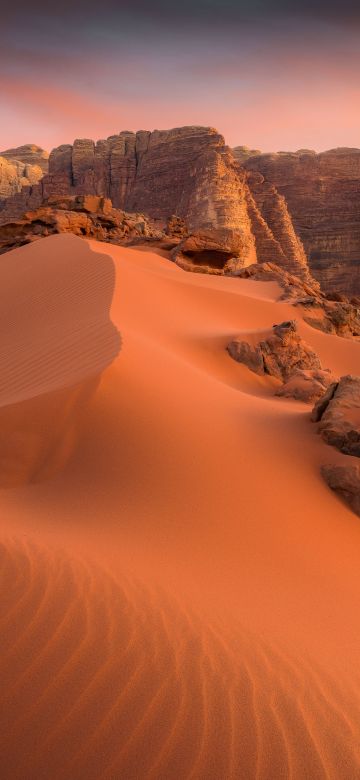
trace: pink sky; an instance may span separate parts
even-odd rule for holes
[[[96,30],[77,40],[74,31],[66,37],[28,36],[4,45],[0,52],[1,131],[0,149],[31,142],[50,149],[62,143],[70,143],[77,137],[102,138],[125,129],[160,129],[191,124],[215,126],[231,146],[243,144],[266,151],[305,148],[321,150],[338,146],[360,146],[360,51],[357,30],[318,27],[314,24],[305,28],[278,24],[271,29],[251,27],[240,35],[230,33],[181,36],[127,35],[121,41],[108,30]]]

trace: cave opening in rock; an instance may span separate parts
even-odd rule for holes
[[[206,249],[199,251],[185,251],[184,255],[192,261],[194,265],[205,266],[220,270],[224,269],[226,262],[232,257],[231,253],[219,250]]]

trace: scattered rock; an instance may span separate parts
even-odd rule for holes
[[[254,346],[241,338],[234,339],[227,347],[229,354],[238,362],[245,364],[250,370],[259,375],[270,375],[285,383],[275,394],[311,403],[322,396],[330,383],[334,381],[330,372],[322,370],[320,361],[316,353],[299,337],[296,321],[289,321],[273,326],[273,331],[268,337]]]
[[[330,488],[338,494],[351,508],[360,518],[360,469],[358,465],[353,463],[345,465],[324,465],[321,469],[322,476]]]

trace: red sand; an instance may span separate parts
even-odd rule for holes
[[[360,776],[360,686],[359,671],[360,524],[358,518],[326,487],[319,473],[320,464],[345,458],[319,440],[305,405],[274,397],[275,382],[255,375],[229,357],[224,347],[238,333],[268,330],[275,323],[301,315],[296,309],[276,301],[280,293],[274,284],[185,273],[158,254],[100,244],[61,234],[5,254],[0,260],[0,288],[3,301],[2,374],[0,463],[4,610],[0,620],[2,709],[0,720],[1,777],[22,780],[135,779],[328,778],[348,780]],[[300,321],[302,335],[335,374],[360,373],[360,344],[317,332]],[[108,315],[115,269],[117,277],[109,316],[122,335],[122,349]]]

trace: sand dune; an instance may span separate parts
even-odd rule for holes
[[[3,704],[1,722],[2,776],[23,777],[153,778],[182,777],[356,777],[358,772],[359,720],[359,680],[334,679],[310,658],[289,653],[259,637],[219,622],[211,625],[158,590],[124,580],[121,584],[85,563],[26,542],[7,540],[2,552],[2,592],[6,592],[6,605],[1,624],[3,638],[1,672]]]
[[[274,284],[188,274],[155,253],[84,242],[71,236],[54,236],[5,255],[2,269],[3,319],[3,421],[0,462],[2,533],[1,683],[4,699],[1,720],[1,777],[28,780],[43,778],[197,778],[215,780],[222,778],[350,778],[360,776],[359,619],[358,615],[360,527],[356,516],[330,492],[320,477],[320,464],[345,458],[321,441],[310,422],[307,406],[274,397],[275,381],[255,375],[229,358],[224,347],[237,334],[267,332],[275,322],[301,316],[298,310],[278,301],[279,291]],[[334,374],[359,371],[360,344],[316,332],[299,319],[300,332]]]

